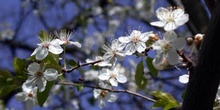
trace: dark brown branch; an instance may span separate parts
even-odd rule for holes
[[[196,66],[192,75],[190,75],[189,81],[186,92],[185,97],[183,104],[183,110],[212,110],[213,108],[214,102],[218,88],[220,80],[220,73],[219,75],[220,69],[220,55],[218,50],[219,50],[220,45],[219,40],[220,42],[220,33],[219,29],[220,23],[220,4],[218,1],[215,8],[213,11],[210,23],[208,27],[208,30],[205,35],[203,41],[201,45],[201,49],[199,52],[198,63],[197,61]]]
[[[75,86],[82,85],[84,87],[96,89],[106,90],[107,91],[117,93],[125,93],[133,95],[144,99],[152,102],[156,102],[157,101],[153,99],[142,95],[132,91],[126,90],[116,90],[103,88],[98,86],[94,86],[81,84],[69,82],[59,82],[56,84],[65,85],[70,85]]]

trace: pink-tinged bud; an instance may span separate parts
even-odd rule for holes
[[[198,45],[202,42],[204,34],[196,34],[194,38],[194,41],[195,45]]]
[[[154,33],[150,34],[149,35],[149,39],[154,42],[158,40],[159,40],[159,38],[157,34],[152,34]]]

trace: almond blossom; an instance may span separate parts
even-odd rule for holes
[[[55,31],[56,38],[57,36],[58,38],[59,39],[55,39],[60,45],[67,44],[74,45],[80,48],[81,46],[82,45],[78,42],[74,42],[69,40],[73,37],[73,32],[64,30],[60,30],[62,31]]]
[[[164,27],[165,32],[166,31],[170,31],[174,30],[180,26],[184,24],[189,20],[189,16],[188,14],[184,14],[184,10],[180,8],[175,9],[173,8],[169,8],[169,9],[161,7],[156,10],[156,14],[157,18],[161,21],[151,22],[150,24],[154,26],[163,27]]]
[[[118,81],[119,83],[123,83],[127,82],[127,77],[123,74],[119,72],[118,68],[112,68],[111,70],[109,69],[104,68],[101,70],[101,74],[97,77],[101,80],[108,80],[112,86],[118,86]]]
[[[43,38],[40,38],[41,42],[41,43],[38,44],[38,46],[31,55],[31,56],[35,55],[36,59],[39,60],[43,60],[48,54],[50,52],[54,54],[61,54],[63,51],[63,49],[60,45],[56,40],[54,40],[52,36],[48,36],[42,39]]]
[[[86,59],[86,63],[91,63],[96,61],[100,61],[100,62],[93,64],[101,67],[112,66],[112,64],[108,63],[110,62],[104,61],[102,56],[97,56],[93,59],[95,60],[90,59]]]
[[[24,84],[25,84],[25,86],[29,88],[33,88],[37,86],[38,88],[41,92],[45,90],[46,85],[47,81],[52,81],[56,79],[57,79],[58,75],[58,71],[52,68],[49,68],[44,71],[44,68],[42,68],[41,69],[40,64],[34,62],[34,63],[29,64],[28,69],[27,67],[28,75],[30,75]]]
[[[146,44],[145,44],[148,39],[149,39],[149,35],[153,33],[152,32],[148,32],[142,33],[141,32],[137,30],[133,30],[129,36],[123,36],[118,38],[119,41],[123,43],[126,43],[127,44],[125,49],[126,55],[131,55],[137,51],[140,53],[144,51],[145,51],[146,47]]]
[[[155,65],[159,66],[164,64],[167,63],[169,63],[164,66],[167,66],[168,64],[173,65],[177,64],[179,60],[179,57],[177,52],[176,51],[176,50],[180,50],[183,49],[185,42],[184,38],[177,38],[177,36],[175,32],[173,31],[168,32],[164,33],[163,37],[164,38],[157,41],[152,45],[153,49],[157,51],[157,54],[154,60],[153,61],[154,65]]]
[[[115,40],[112,40],[111,45],[107,46],[105,44],[102,48],[104,49],[104,53],[105,53],[103,56],[103,60],[111,63],[112,65],[113,66],[114,66],[117,60],[117,58],[121,59],[125,56],[125,52],[123,50],[125,46],[125,44],[123,44],[119,41],[117,39],[113,39]]]
[[[114,102],[117,98],[117,96],[110,92],[106,90],[96,89],[94,89],[93,94],[96,100],[97,98],[98,100],[98,105],[101,109],[102,108],[105,106],[105,101],[112,102]],[[107,85],[109,84],[104,84],[102,81],[100,84],[99,82],[99,87],[107,89],[111,89],[111,86]]]
[[[37,90],[36,86],[35,88],[28,88],[24,86],[26,85],[22,85],[22,87],[23,91],[16,94],[15,96],[16,100],[26,102],[25,104],[27,109],[28,110],[32,110],[33,107],[37,105],[37,93],[36,95],[37,91]]]

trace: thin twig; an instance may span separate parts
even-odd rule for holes
[[[59,82],[56,84],[65,85],[70,85],[75,86],[82,85],[84,87],[96,89],[106,90],[107,91],[117,93],[125,93],[133,95],[144,99],[152,102],[156,102],[157,101],[153,99],[142,95],[138,93],[132,91],[126,90],[116,90],[104,88],[97,86],[93,86],[89,85],[81,84],[71,82],[67,82],[61,81],[63,82]]]

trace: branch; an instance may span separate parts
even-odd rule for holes
[[[71,82],[66,82],[62,81],[64,82],[59,82],[56,84],[65,85],[69,85],[76,86],[83,85],[81,86],[89,88],[98,89],[105,90],[109,92],[120,93],[125,93],[133,95],[144,99],[152,102],[156,102],[157,101],[153,99],[142,95],[134,92],[133,91],[125,90],[116,90],[103,88],[101,87],[88,85],[75,83]]]
[[[93,65],[102,61],[103,60],[97,60],[99,61],[95,61],[93,62],[80,64],[78,61],[77,66],[71,67],[73,68],[67,69],[63,68],[62,71],[64,74],[65,72],[69,73],[76,69],[77,69],[83,66]]]

